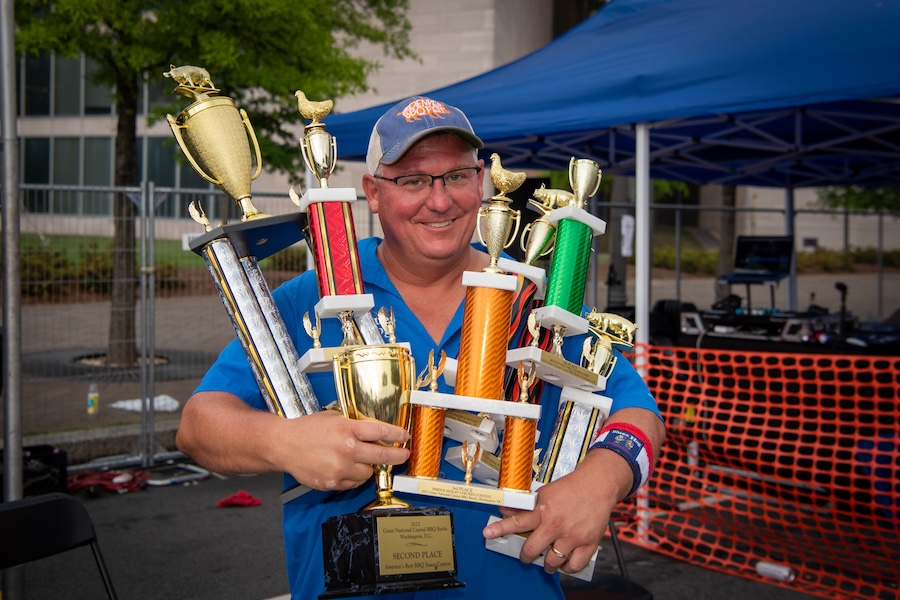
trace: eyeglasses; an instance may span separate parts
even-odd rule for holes
[[[376,179],[392,182],[403,190],[412,194],[420,193],[434,185],[435,180],[441,179],[446,188],[453,189],[460,189],[464,188],[476,180],[477,176],[481,171],[481,167],[476,166],[456,169],[447,172],[441,175],[419,174],[411,174],[390,178],[374,175]]]

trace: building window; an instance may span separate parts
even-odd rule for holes
[[[81,82],[81,60],[77,58],[68,58],[56,57],[54,72],[54,114],[60,116],[79,116],[81,112],[80,94]]]
[[[84,95],[84,115],[107,115],[112,114],[113,102],[112,92],[110,88],[96,84],[91,81],[91,77],[96,68],[95,62],[89,60],[85,60]]]
[[[24,115],[29,116],[50,116],[50,70],[51,58],[49,54],[43,52],[36,56],[29,55],[25,57],[24,76]]]
[[[68,58],[42,53],[36,56],[26,56],[22,61],[23,67],[19,69],[19,89],[23,91],[19,114],[25,116],[74,116],[109,115],[113,113],[113,91],[105,85],[98,85],[90,81],[90,75],[95,69],[94,62],[81,58]]]
[[[81,154],[79,138],[53,138],[52,180],[54,185],[75,186],[80,185],[80,160]],[[80,206],[81,194],[73,191],[55,190],[50,194],[51,204],[48,212],[55,214],[68,214],[75,215],[80,214]]]
[[[83,185],[90,187],[111,187],[113,180],[113,146],[111,138],[84,138],[83,165]],[[82,209],[82,215],[110,215],[113,211],[113,196],[111,192],[90,191],[85,193]]]

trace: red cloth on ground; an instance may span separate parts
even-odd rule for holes
[[[217,507],[247,507],[258,506],[261,504],[260,500],[243,490],[241,490],[234,494],[217,502]]]

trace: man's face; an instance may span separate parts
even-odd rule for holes
[[[416,261],[425,262],[463,256],[467,254],[477,220],[477,211],[481,203],[484,171],[480,171],[470,184],[458,189],[448,187],[439,179],[435,179],[432,186],[419,193],[410,193],[392,182],[366,175],[363,182],[370,210],[379,215],[388,249],[399,259],[412,266]],[[483,161],[477,160],[471,146],[455,134],[436,134],[425,138],[415,145],[395,164],[382,166],[381,176],[387,178],[416,174],[441,175],[458,168],[483,166]]]

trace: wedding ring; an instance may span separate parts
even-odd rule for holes
[[[554,545],[550,545],[550,550],[558,557],[563,560],[563,562],[567,561],[570,557],[571,556],[571,552],[566,554],[562,553],[556,549]]]

